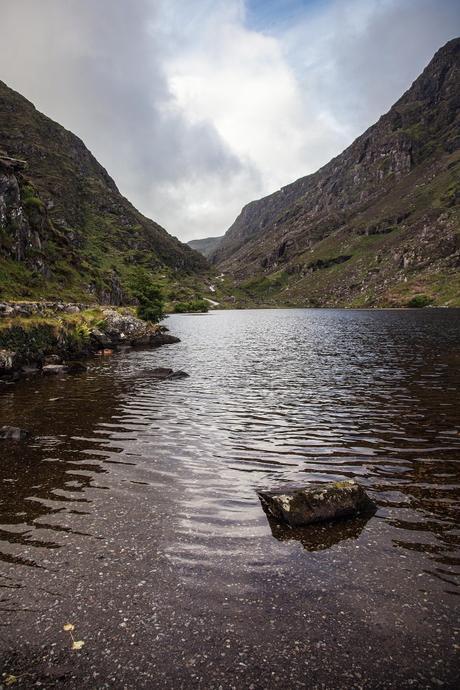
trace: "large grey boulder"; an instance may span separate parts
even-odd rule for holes
[[[121,313],[112,309],[105,309],[103,312],[105,324],[102,330],[108,337],[110,342],[116,344],[136,344],[139,340],[142,342],[145,336],[150,333],[150,325],[130,313]]]
[[[346,518],[375,511],[375,505],[362,488],[355,480],[349,480],[329,483],[312,483],[305,486],[298,486],[288,485],[270,490],[263,490],[257,492],[265,511],[269,517],[285,522],[294,527],[320,522]]]

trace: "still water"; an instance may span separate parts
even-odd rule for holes
[[[459,674],[460,466],[460,311],[246,310],[169,317],[167,325],[183,342],[156,350],[132,350],[90,362],[87,374],[62,378],[35,377],[0,387],[0,422],[30,429],[34,439],[26,443],[2,441],[0,467],[0,672],[15,674],[23,687],[138,688],[403,688],[457,687]],[[379,507],[373,518],[293,531],[269,524],[254,491],[284,482],[345,479],[360,480]],[[157,365],[187,370],[191,378],[158,383],[150,373]],[[69,634],[61,628],[69,621],[75,625],[74,637],[86,642],[81,652],[71,651]]]

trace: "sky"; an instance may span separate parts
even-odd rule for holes
[[[132,203],[183,241],[225,233],[245,204],[266,195],[326,164],[389,109],[420,73],[440,46],[460,33],[460,2],[451,0],[0,0],[0,78],[33,102],[39,110],[80,136]]]

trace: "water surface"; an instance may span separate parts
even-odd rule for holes
[[[460,416],[459,411],[460,311],[247,310],[170,317],[168,326],[183,342],[156,350],[133,350],[91,362],[86,375],[54,379],[38,377],[0,387],[0,423],[26,427],[35,434],[31,443],[2,442],[0,468],[0,651],[4,672],[17,674],[25,687],[38,680],[47,687],[109,687],[322,688],[457,687],[458,664]],[[379,506],[375,518],[292,531],[268,522],[254,491],[289,481],[358,478]],[[158,365],[189,371],[190,379],[158,383],[150,373]],[[69,635],[61,630],[68,620],[75,624],[78,638],[86,641],[82,652],[70,652]]]

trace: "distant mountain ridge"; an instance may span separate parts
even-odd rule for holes
[[[460,234],[460,41],[457,37],[438,51],[422,74],[396,104],[349,147],[317,172],[300,179],[277,192],[247,205],[229,229],[210,259],[222,270],[234,276],[249,295],[264,303],[273,303],[334,306],[397,305],[423,292],[431,303],[460,304],[459,264]]]
[[[86,299],[90,296],[105,302],[120,303],[126,298],[126,288],[135,266],[142,266],[154,272],[193,273],[204,270],[207,265],[203,257],[169,234],[158,224],[142,215],[121,195],[112,179],[79,138],[36,110],[34,105],[0,81],[0,297],[61,297]]]
[[[217,249],[223,237],[222,235],[217,237],[212,237],[200,239],[192,240],[187,242],[188,246],[197,251],[207,258],[209,258]]]

